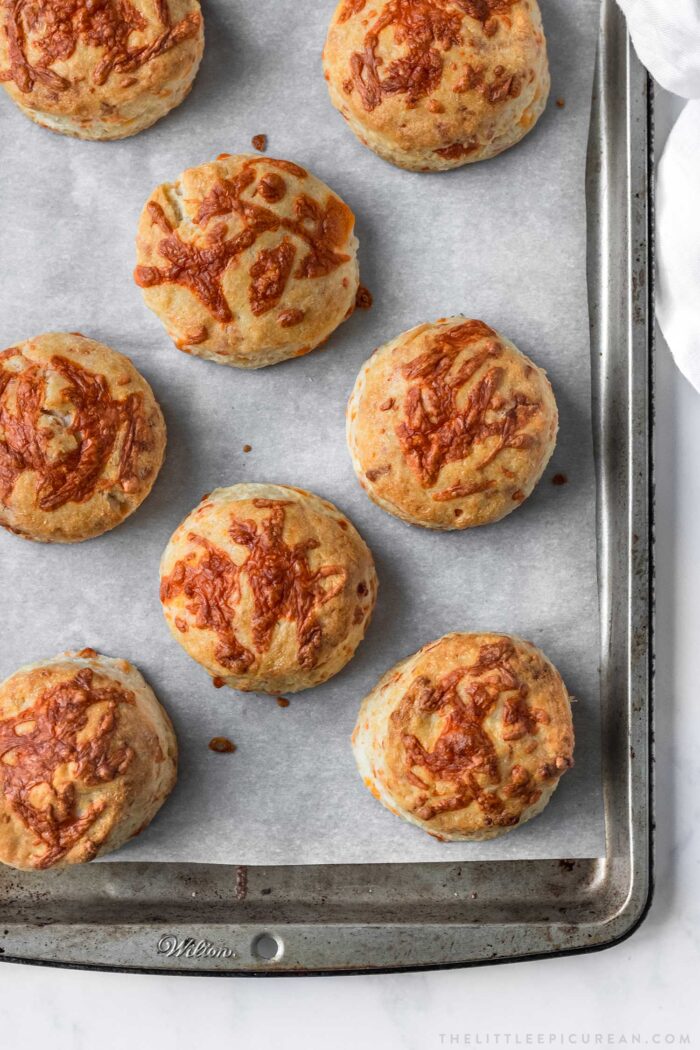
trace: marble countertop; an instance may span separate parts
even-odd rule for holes
[[[654,904],[644,925],[623,945],[592,955],[449,972],[393,976],[266,980],[157,977],[68,971],[13,965],[0,965],[0,1040],[10,1050],[31,1050],[51,1044],[61,1050],[157,1045],[177,1048],[229,1044],[257,1050],[279,1047],[288,1050],[358,1050],[431,1050],[451,1046],[519,1046],[638,1045],[693,1046],[700,1043],[697,991],[700,966],[700,800],[700,767],[695,749],[700,730],[696,667],[700,617],[700,561],[694,548],[700,512],[700,400],[673,365],[668,350],[659,339],[657,397],[657,533],[656,890]],[[680,102],[662,94],[657,103],[657,140],[661,147]]]

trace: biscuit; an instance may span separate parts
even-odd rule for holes
[[[137,669],[125,660],[108,658],[86,648],[21,668],[0,686],[0,861],[17,869],[38,870],[86,862],[115,850],[146,828],[173,788],[177,777],[177,744],[170,719]]]
[[[126,357],[77,333],[50,333],[31,339],[0,352],[0,525],[17,534],[35,541],[69,543],[90,539],[116,526],[137,509],[150,492],[162,464],[166,441],[165,422],[149,385]]]
[[[443,171],[496,156],[521,140],[533,127],[546,106],[550,85],[546,43],[537,0],[340,0],[330,26],[324,52],[324,70],[332,102],[361,141],[385,160],[412,171]]]
[[[569,695],[558,672],[538,648],[528,642],[506,635],[453,633],[435,641],[393,667],[363,701],[351,742],[359,771],[370,792],[388,809],[441,841],[492,839],[535,817],[545,808],[563,773],[573,765],[574,736]]]
[[[327,187],[299,165],[258,155],[221,155],[216,161],[185,171],[175,183],[160,185],[151,196],[142,213],[138,229],[135,281],[142,288],[146,304],[159,316],[178,349],[222,364],[256,369],[305,354],[321,344],[353,311],[359,283],[354,217],[349,207]]]
[[[50,130],[83,139],[106,140],[125,138],[149,127],[181,103],[190,90],[204,51],[203,21],[198,0],[60,0],[4,0],[0,7],[0,79],[9,95],[27,117]]]
[[[173,534],[161,560],[161,601],[169,629],[188,654],[209,672],[217,686],[226,685],[239,690],[272,693],[295,692],[326,681],[346,665],[364,636],[376,601],[377,581],[371,552],[353,526],[335,506],[304,490],[271,484],[241,484],[215,491],[204,498]]]
[[[414,328],[376,350],[362,368],[349,401],[347,413],[347,435],[353,466],[362,486],[376,505],[411,524],[442,530],[463,529],[498,521],[521,505],[538,483],[555,447],[558,425],[557,405],[547,376],[510,342],[483,323],[458,316]]]

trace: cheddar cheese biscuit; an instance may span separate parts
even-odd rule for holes
[[[493,157],[520,141],[533,127],[546,106],[550,85],[546,45],[538,0],[341,0],[330,25],[324,52],[324,68],[331,100],[360,140],[380,156],[398,166],[416,171],[442,171]]]

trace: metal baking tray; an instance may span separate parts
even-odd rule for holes
[[[603,859],[386,865],[266,867],[129,863],[100,864],[34,875],[0,870],[0,960],[149,972],[233,975],[348,973],[449,967],[603,949],[630,935],[643,920],[651,900],[652,760],[652,433],[653,349],[651,197],[652,95],[647,75],[632,52],[624,21],[613,0],[603,0],[588,163],[589,271],[593,369],[594,426],[597,461],[604,797],[607,853]]]

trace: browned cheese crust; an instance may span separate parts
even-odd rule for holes
[[[409,523],[435,529],[462,529],[498,521],[521,505],[537,484],[554,450],[558,428],[557,406],[546,374],[504,337],[480,321],[457,317],[418,326],[377,350],[362,367],[347,409],[347,436],[354,467],[362,487],[379,506]]]
[[[14,533],[37,541],[70,543],[92,538],[116,526],[137,509],[150,492],[163,462],[166,439],[165,421],[149,385],[126,357],[102,344],[74,333],[51,333],[31,339],[0,352],[0,524]]]
[[[545,108],[550,88],[546,43],[539,8],[535,0],[341,0],[330,25],[324,53],[324,68],[331,100],[363,143],[389,162],[414,171],[446,170],[494,156],[518,142],[530,131]]]
[[[183,101],[190,89],[200,63],[204,47],[203,21],[198,0],[0,0],[0,80],[11,98],[30,119],[53,131],[85,139],[105,140],[123,138],[147,128]]]
[[[269,484],[242,484],[208,494],[173,534],[161,561],[161,599],[168,626],[185,651],[211,674],[216,685],[275,694],[301,690],[328,680],[351,659],[369,624],[376,598],[377,580],[371,553],[351,523],[334,505],[304,490]]]
[[[224,364],[253,369],[303,355],[321,344],[353,312],[359,281],[354,216],[349,207],[331,190],[299,165],[258,155],[221,155],[216,161],[185,171],[175,183],[158,186],[145,206],[138,228],[135,282],[142,288],[146,304],[159,316],[178,349]]]
[[[441,840],[479,840],[499,836],[542,812],[564,772],[573,765],[574,736],[569,696],[560,675],[538,648],[518,638],[494,634],[450,634],[428,645],[390,670],[362,703],[353,737],[353,748],[359,771],[371,793],[388,809]]]
[[[177,772],[177,744],[169,718],[138,671],[125,660],[113,660],[88,649],[22,668],[0,685],[0,862],[24,870],[40,870],[85,862],[118,848],[149,824],[175,784]]]

